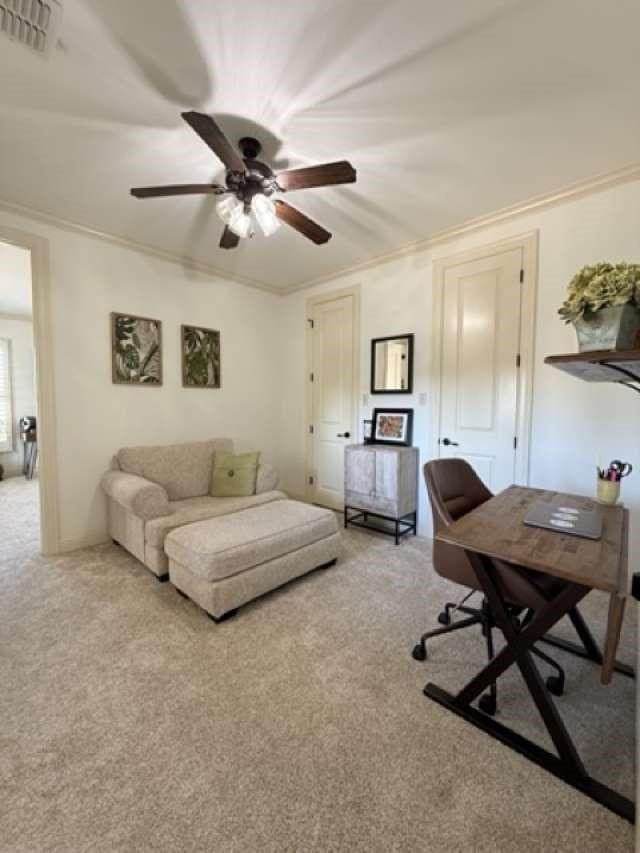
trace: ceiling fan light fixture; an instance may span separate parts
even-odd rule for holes
[[[250,236],[252,223],[250,214],[244,212],[242,203],[240,203],[241,208],[240,212],[236,215],[227,223],[230,230],[239,237],[246,238]]]
[[[252,201],[252,207],[258,222],[265,236],[270,236],[276,232],[281,224],[276,215],[274,202],[263,195],[255,195]]]
[[[234,196],[228,196],[216,204],[216,210],[219,217],[225,225],[230,225],[232,220],[242,213],[244,209],[243,203]]]

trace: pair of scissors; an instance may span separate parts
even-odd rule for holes
[[[633,471],[633,466],[629,463],[623,462],[620,460],[613,460],[610,464],[610,470],[615,471],[617,476],[616,479],[621,479],[629,475]]]

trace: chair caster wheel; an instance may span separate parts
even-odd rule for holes
[[[478,703],[479,708],[486,714],[490,716],[495,716],[497,709],[497,704],[496,700],[490,693],[486,693],[481,696]]]
[[[451,624],[451,618],[448,610],[443,610],[438,616],[438,621],[442,626],[447,626]]]
[[[413,648],[412,652],[412,656],[415,660],[419,661],[423,661],[427,659],[427,653],[426,649],[423,644],[419,643]]]
[[[546,685],[549,692],[558,697],[563,695],[564,689],[564,675],[558,675],[556,676],[549,676],[546,680]]]

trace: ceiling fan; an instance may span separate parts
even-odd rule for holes
[[[343,161],[289,170],[274,174],[270,167],[257,159],[261,150],[261,142],[251,137],[245,137],[238,141],[242,156],[235,150],[213,118],[206,114],[190,111],[181,114],[183,118],[217,156],[226,168],[225,184],[192,184],[137,188],[131,189],[131,194],[137,198],[162,197],[177,195],[206,194],[225,196],[215,207],[225,226],[219,245],[225,249],[235,248],[241,239],[252,235],[253,213],[266,237],[274,233],[283,222],[317,244],[327,243],[332,234],[282,199],[271,200],[273,193],[356,182],[356,172],[349,162]]]

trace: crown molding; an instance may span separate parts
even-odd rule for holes
[[[527,200],[465,221],[437,232],[425,238],[411,242],[389,252],[331,273],[282,288],[219,269],[212,265],[83,225],[31,207],[0,199],[0,210],[24,216],[58,228],[98,239],[157,259],[166,261],[210,277],[230,281],[277,296],[286,296],[340,278],[365,271],[394,260],[423,251],[485,228],[511,220],[523,215],[564,203],[625,183],[640,180],[640,160],[621,168],[571,184],[552,192],[534,196]]]
[[[161,260],[166,261],[213,278],[222,279],[280,296],[283,292],[282,289],[242,276],[222,270],[200,261],[163,250],[68,220],[46,212],[0,198],[0,210],[26,217],[60,229],[99,239],[119,247],[128,249]]]
[[[568,185],[556,191],[535,196],[527,200],[466,221],[434,233],[430,236],[407,244],[390,252],[330,274],[306,281],[278,291],[284,296],[350,275],[360,273],[385,263],[435,247],[482,229],[511,220],[526,214],[575,200],[581,197],[599,192],[620,184],[640,180],[640,162],[635,162],[619,169]]]

